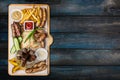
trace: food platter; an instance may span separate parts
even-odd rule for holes
[[[48,5],[46,4],[12,4],[8,6],[10,7],[9,8],[8,15],[9,13],[8,20],[9,18],[8,29],[8,40],[8,71],[9,75],[16,76],[37,76],[45,76],[49,74],[50,72],[50,45],[52,44],[53,40],[52,36],[50,34],[50,10]]]

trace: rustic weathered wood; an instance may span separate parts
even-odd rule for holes
[[[32,3],[30,4],[35,3],[33,4],[38,3],[36,4],[41,3],[50,4],[51,10],[51,15],[119,15],[119,8],[118,10],[119,6],[118,1],[116,3],[115,0],[15,0],[9,1],[5,0],[0,2],[1,3],[0,6],[1,13],[6,13],[7,11],[7,5],[11,4],[15,4],[17,3],[22,4],[26,4],[30,3],[28,4]],[[108,3],[112,3],[115,5],[110,4]],[[2,5],[3,4],[5,5]]]
[[[51,47],[54,48],[73,48],[88,49],[120,49],[120,44],[119,46],[120,42],[120,38],[119,36],[120,34],[116,34],[108,33],[104,34],[96,33],[73,33],[67,32],[69,33],[51,33],[54,39],[54,41]],[[0,38],[1,41],[2,37],[3,37],[4,41],[2,42],[0,42],[2,45],[0,45],[2,47],[8,48],[7,47],[7,46],[3,44],[7,44],[7,38],[4,38],[4,36],[1,35]],[[4,34],[7,35],[7,33]]]
[[[11,79],[20,80],[24,79],[35,80],[33,79],[37,80],[41,80],[40,79],[44,80],[48,79],[46,80],[57,80],[55,79],[60,80],[118,80],[120,79],[119,74],[120,76],[120,67],[118,66],[51,66],[51,74],[49,76],[45,77],[39,77],[41,76],[37,77],[13,77],[9,76],[9,77],[5,75],[9,75],[7,73],[7,67],[4,66],[4,68],[1,68],[0,71],[1,74],[5,74],[0,77],[6,78],[6,77],[11,80]]]
[[[88,50],[72,49],[51,49],[51,65],[120,65],[120,50]]]
[[[99,33],[119,33],[120,31],[120,22],[119,24],[120,20],[120,17],[118,16],[114,17],[108,16],[63,16],[63,17],[61,16],[59,17],[52,17],[51,20],[51,31],[54,32],[76,32],[85,33],[85,32],[89,33],[87,32],[92,33],[92,32]]]
[[[8,22],[6,16],[7,16],[6,14],[3,18],[3,15],[0,15],[1,19],[0,17],[0,24],[1,28],[0,26],[0,32],[8,32],[8,23],[7,25]]]
[[[120,31],[120,22],[119,24],[120,20],[120,17],[118,16],[113,16],[115,17],[109,16],[105,17],[107,16],[58,16],[60,17],[56,16],[55,17],[51,17],[51,32],[74,32],[87,33],[89,32],[90,33],[94,32],[99,33],[119,33]],[[0,32],[7,32],[8,26],[7,18],[6,16],[8,15],[4,16],[1,15],[0,17],[3,17],[0,20],[3,22],[0,22],[0,25],[3,27],[0,27]]]
[[[8,48],[8,44],[7,41],[0,41],[0,46],[1,50],[3,48],[7,49],[5,48]]]
[[[113,34],[109,33],[111,34],[107,34],[91,33],[52,33],[53,39],[54,37],[54,42],[52,46],[52,48],[73,48],[88,49],[120,49],[120,44],[119,46],[120,42],[120,38],[119,36],[120,34]]]
[[[59,66],[68,65],[74,66],[77,65],[75,66],[80,65],[120,65],[120,50],[89,50],[73,49],[62,49],[52,48],[51,51],[51,57],[50,55],[51,59],[50,57],[51,61],[51,65],[55,65]],[[0,48],[0,59],[3,59],[1,60],[0,61],[0,65],[7,65],[7,49]]]
[[[120,64],[120,36],[120,16],[119,1],[117,0],[59,0],[55,1],[47,0],[14,0],[10,1],[4,0],[5,1],[0,1],[0,11],[1,9],[0,16],[0,26],[1,24],[0,31],[0,43],[0,74],[1,74],[0,78],[3,79],[15,79],[20,80],[24,79],[41,80],[39,79],[46,80],[70,80],[68,79],[77,80],[120,80],[120,66],[116,66]],[[8,27],[7,22],[7,9],[8,4],[12,4],[10,3],[46,3],[50,4],[51,10],[51,31],[54,38],[54,42],[51,49],[51,72],[50,76],[46,77],[13,77],[7,76],[6,78],[7,72],[7,38],[7,32]],[[107,66],[109,65],[116,65],[114,66]],[[92,65],[97,65],[95,66],[90,66]],[[115,5],[113,5],[114,3],[115,1]],[[104,66],[101,65],[106,65]]]

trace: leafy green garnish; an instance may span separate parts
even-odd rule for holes
[[[34,30],[30,32],[30,33],[25,40],[24,43],[37,31],[35,30],[42,29],[44,28],[35,28]]]

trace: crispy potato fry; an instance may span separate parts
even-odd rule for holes
[[[39,15],[37,13],[37,8],[35,8],[36,12],[35,10],[35,16]]]
[[[40,9],[39,5],[37,8],[37,13],[38,19],[40,19],[39,15]]]
[[[37,18],[40,22],[40,17],[38,16],[37,17]]]
[[[27,9],[23,9],[22,11],[24,15],[26,11],[26,10]]]
[[[37,10],[37,15],[38,13],[37,18],[38,20],[36,24],[37,27],[40,26],[42,19],[42,10],[38,5]]]
[[[27,20],[33,20],[35,22],[38,20],[35,15],[35,10],[33,14],[31,15],[33,16],[29,16],[31,17]],[[32,10],[33,9],[27,9],[27,12],[25,13],[30,14]]]
[[[45,24],[47,16],[46,9],[44,8],[39,7],[41,6],[37,6],[33,5],[33,8],[29,8],[25,9],[22,10],[23,14],[23,18],[20,22],[21,24],[26,20],[31,20],[35,22],[37,27],[43,27]]]
[[[41,17],[42,19],[41,13],[41,9],[39,5],[37,8],[37,20],[38,18],[36,25],[37,26],[39,26],[41,23]]]
[[[32,14],[32,16],[37,22],[38,20],[34,14]]]
[[[33,9],[30,14],[27,15],[19,22],[22,23],[26,20],[30,18],[30,17],[33,13],[35,10],[36,9]]]
[[[41,6],[37,6],[37,13],[39,16],[40,7]]]

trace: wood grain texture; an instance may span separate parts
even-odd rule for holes
[[[72,32],[70,33],[75,32],[86,33],[90,32],[91,34],[92,32],[97,33],[120,33],[120,22],[119,24],[120,20],[120,16],[112,16],[114,17],[110,16],[61,16],[57,17],[59,16],[53,16],[55,17],[51,17],[51,32]],[[1,15],[0,18],[1,16],[0,21],[1,21],[0,24],[2,27],[0,27],[0,32],[8,32],[7,15]]]
[[[62,66],[66,65],[66,66],[70,65],[69,66],[88,65],[97,65],[95,66],[99,65],[97,66],[101,65],[99,66],[104,65],[120,65],[120,50],[89,50],[73,49],[62,49],[52,48],[51,51],[50,62],[51,60],[51,65]],[[7,50],[5,49],[1,50],[2,48],[0,50],[0,59],[3,59],[1,60],[0,61],[0,65],[7,65]]]
[[[76,65],[120,65],[120,50],[88,50],[72,49],[51,49],[51,65],[61,65],[59,66],[64,65],[73,65],[71,66]]]
[[[93,33],[52,33],[54,40],[54,42],[52,46],[50,47],[55,48],[73,48],[88,49],[120,49],[120,44],[119,46],[120,42],[120,39],[119,34],[101,34],[97,33],[99,34]]]
[[[120,34],[116,33],[118,34],[106,33],[107,34],[102,33],[104,34],[98,33],[73,33],[67,32],[69,33],[51,33],[54,39],[54,41],[51,47],[54,48],[73,48],[88,49],[115,49],[113,50],[118,49],[120,49],[120,44],[119,46],[120,42],[120,38],[119,36]],[[2,36],[4,35],[0,35],[0,40],[3,42],[0,42],[2,45],[0,45],[2,47],[8,48],[7,47],[7,46],[3,44],[7,44],[7,38],[5,37]],[[7,33],[5,33],[3,34],[7,36]],[[2,40],[3,39],[5,40]]]
[[[57,16],[55,17],[51,17],[51,32],[72,32],[70,33],[74,32],[87,33],[93,33],[91,32],[98,33],[119,33],[120,31],[120,22],[119,24],[120,20],[120,17],[118,16],[63,16],[57,17]]]
[[[45,4],[49,4],[51,8],[51,15],[119,15],[120,11],[119,10],[119,6],[118,2],[119,4],[120,2],[117,1],[117,2],[114,0],[13,0],[11,1],[7,0],[3,0],[5,1],[0,1],[0,7],[1,13],[6,13],[7,11],[7,6],[10,4],[18,4],[16,3],[23,4],[43,4],[41,3]]]
[[[51,74],[49,76],[45,77],[39,77],[41,76],[37,77],[24,77],[26,76],[22,77],[17,77],[19,76],[15,77],[7,76],[4,75],[9,75],[7,73],[7,66],[6,68],[5,66],[1,68],[0,71],[1,74],[5,74],[2,76],[0,77],[5,78],[12,80],[10,79],[20,80],[24,79],[35,80],[33,79],[37,80],[41,80],[40,79],[44,80],[48,79],[46,80],[57,80],[55,79],[60,80],[118,80],[120,79],[119,74],[120,76],[120,67],[116,66],[51,66]]]
[[[1,24],[0,31],[0,74],[1,74],[0,78],[3,79],[12,79],[20,80],[24,79],[35,80],[66,80],[120,80],[120,49],[120,36],[119,38],[120,30],[120,8],[119,4],[120,2],[117,0],[33,0],[11,0],[13,1],[7,0],[3,0],[5,1],[0,1],[0,26]],[[50,4],[51,10],[51,31],[54,39],[54,43],[51,47],[51,73],[49,76],[45,77],[15,77],[5,76],[9,74],[7,74],[7,39],[8,41],[7,34],[8,30],[7,32],[8,27],[7,22],[8,17],[7,14],[7,6],[12,3],[21,3],[19,4],[25,3],[23,4],[32,3],[45,3]]]

